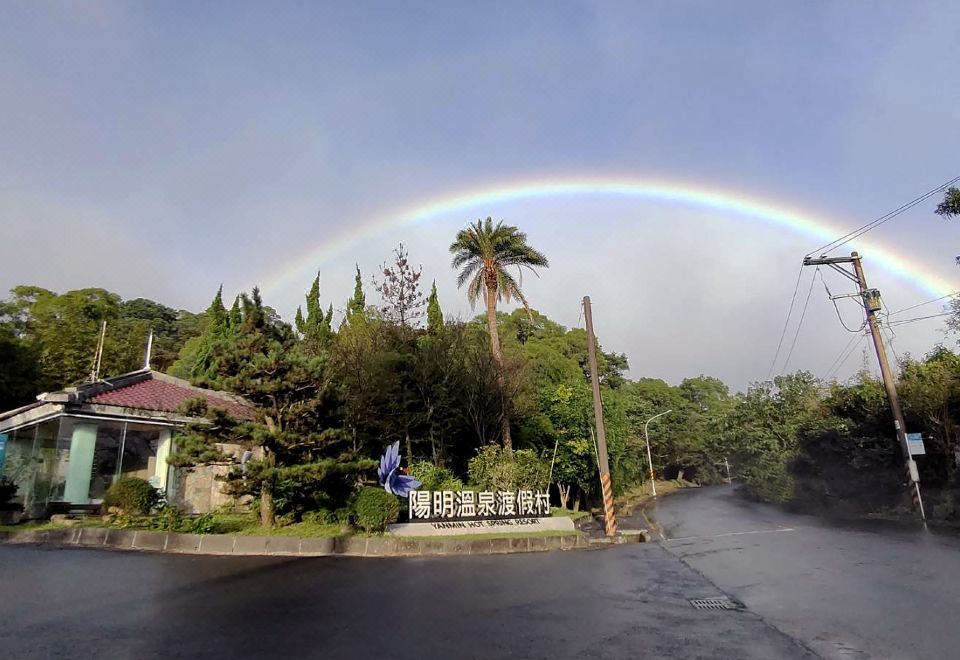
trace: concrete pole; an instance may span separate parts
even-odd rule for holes
[[[913,487],[911,493],[920,516],[921,520],[925,522],[925,516],[919,486],[919,480],[915,464],[910,453],[906,435],[905,423],[895,384],[876,317],[876,306],[868,302],[868,288],[860,257],[857,252],[852,252],[851,257],[863,302],[867,320],[878,359],[882,378],[890,406],[894,416],[896,432],[908,470],[908,474]]]
[[[593,394],[594,412],[597,435],[597,449],[605,516],[605,529],[607,536],[612,537],[616,535],[617,527],[610,475],[601,397],[596,348],[596,341],[593,325],[591,303],[589,296],[584,296],[583,301],[584,315],[587,334],[588,354]]]
[[[653,416],[646,421],[644,433],[648,458],[648,464],[652,490],[652,495],[655,499],[657,496],[655,484],[655,478],[654,469],[652,463],[652,457],[648,431],[650,422],[673,411],[670,409],[666,411]]]

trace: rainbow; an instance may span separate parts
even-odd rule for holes
[[[645,200],[709,209],[725,215],[772,224],[816,240],[819,244],[828,242],[848,232],[851,228],[773,202],[716,189],[677,182],[640,180],[625,178],[589,178],[579,177],[527,181],[477,188],[431,199],[408,208],[387,213],[355,230],[307,251],[264,280],[263,287],[266,292],[279,292],[291,287],[304,288],[322,263],[362,240],[392,228],[425,222],[458,213],[462,224],[479,215],[495,214],[496,205],[515,201],[572,197],[597,197]],[[870,241],[857,240],[843,247],[858,250],[884,270],[933,296],[947,295],[960,288],[937,273]]]

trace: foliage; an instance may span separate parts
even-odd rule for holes
[[[444,317],[439,302],[435,280],[432,285],[430,294],[427,300],[427,328],[429,335],[435,337],[443,333]]]
[[[438,466],[431,462],[427,461],[420,461],[410,465],[409,470],[409,475],[422,482],[420,489],[433,491],[448,490],[461,490],[464,486],[463,482],[454,474],[452,470],[442,466]]]
[[[308,343],[313,351],[317,352],[328,348],[334,336],[332,326],[333,308],[331,304],[325,314],[320,304],[320,279],[318,274],[306,296],[306,302],[307,316],[303,316],[302,309],[298,306],[295,319],[295,328],[304,341]],[[243,320],[239,308],[235,306],[237,319]],[[232,311],[231,318],[236,313]]]
[[[533,450],[523,449],[511,452],[498,445],[487,445],[479,450],[476,456],[470,460],[468,468],[470,485],[482,490],[511,490],[526,489],[538,491],[544,490],[548,484],[549,463],[545,461]]]
[[[127,514],[137,514],[146,515],[161,502],[160,493],[146,480],[134,477],[126,477],[117,480],[108,488],[104,495],[104,506],[108,508],[116,508]]]
[[[383,532],[387,525],[397,521],[400,509],[399,499],[395,496],[378,487],[365,487],[358,492],[353,502],[352,508],[354,520],[359,528],[367,532]]]
[[[955,187],[951,187],[945,191],[944,200],[938,204],[935,210],[936,214],[949,218],[960,216],[960,189]]]
[[[17,286],[11,292],[11,298],[0,304],[0,399],[5,406],[25,402],[38,392],[78,384],[89,378],[92,370],[102,322],[107,322],[100,373],[101,377],[132,371],[143,367],[148,333],[153,329],[154,337],[151,365],[160,370],[167,368],[186,341],[201,331],[196,315],[141,298],[124,301],[118,295],[99,288],[80,289],[60,294],[35,286]]]

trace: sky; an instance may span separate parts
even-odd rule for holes
[[[591,295],[597,333],[605,349],[628,353],[632,377],[659,377],[673,383],[701,373],[721,377],[737,390],[772,373],[802,368],[844,378],[875,361],[862,340],[844,329],[827,294],[850,293],[850,286],[834,272],[804,271],[779,364],[772,364],[803,255],[828,241],[774,222],[686,202],[589,193],[478,201],[412,220],[411,213],[452,197],[529,181],[624,180],[714,191],[803,214],[843,234],[960,174],[960,86],[955,84],[960,38],[960,7],[956,3],[450,2],[189,2],[3,2],[0,18],[0,291],[26,282],[59,291],[94,286],[199,312],[222,283],[226,297],[260,284],[267,302],[290,319],[316,271],[322,275],[322,300],[340,310],[351,293],[354,264],[364,272],[370,301],[376,302],[369,278],[401,240],[437,288],[446,315],[468,319],[474,313],[455,284],[448,248],[458,228],[487,215],[518,225],[550,259],[552,267],[523,280],[532,305],[568,327],[581,325],[580,298]],[[960,225],[935,216],[931,199],[872,232],[859,245],[870,284],[881,289],[888,312],[937,297],[908,273],[898,275],[870,249],[894,256],[960,290]],[[955,345],[938,318],[895,326],[894,352],[921,356],[938,342]],[[836,304],[847,326],[859,326],[857,302],[843,297]],[[898,315],[902,320],[941,311],[935,303]],[[830,369],[852,338],[855,344],[839,369]],[[811,297],[798,333],[795,328],[808,291]]]

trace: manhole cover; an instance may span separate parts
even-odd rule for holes
[[[733,610],[740,609],[739,605],[727,598],[706,598],[704,599],[692,599],[689,601],[695,609],[704,610]]]

